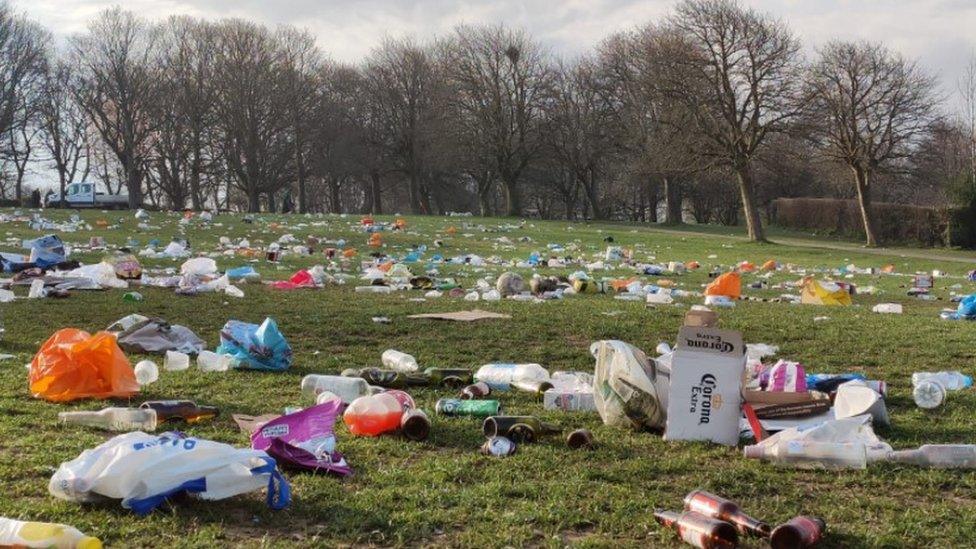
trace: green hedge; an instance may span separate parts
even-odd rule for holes
[[[874,203],[872,207],[877,235],[882,242],[910,242],[928,246],[964,246],[956,241],[956,229],[949,230],[951,220],[955,220],[955,216],[945,209],[888,203]],[[863,223],[857,201],[852,200],[821,198],[782,198],[774,201],[774,224],[787,228],[818,231],[827,234],[864,238]],[[974,228],[962,232],[969,235],[967,247],[976,243]]]

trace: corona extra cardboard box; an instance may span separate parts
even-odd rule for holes
[[[745,346],[739,332],[706,327],[685,326],[680,329],[672,363],[666,427],[664,436],[665,440],[706,440],[733,446],[738,443],[742,380],[746,362]]]

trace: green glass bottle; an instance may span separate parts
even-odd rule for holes
[[[386,388],[397,389],[402,389],[408,386],[427,385],[426,377],[421,375],[377,368],[365,368],[357,370],[345,370],[342,375],[349,375],[352,377],[359,377],[367,381],[368,384]]]
[[[495,400],[465,400],[449,398],[445,398],[438,400],[435,406],[435,410],[439,415],[452,416],[489,417],[499,413],[501,407],[499,401]]]
[[[493,416],[485,419],[483,426],[483,432],[486,437],[502,436],[510,439],[517,443],[532,442],[538,438],[545,435],[557,434],[561,432],[560,428],[551,424],[547,424],[532,416]]]

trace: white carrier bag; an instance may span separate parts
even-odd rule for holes
[[[273,509],[282,509],[290,503],[290,487],[277,469],[275,460],[263,451],[238,448],[225,444],[171,432],[155,436],[138,431],[117,436],[93,449],[84,451],[76,459],[61,464],[48,485],[51,495],[65,500],[83,502],[103,498],[122,499],[122,506],[140,515],[146,515],[162,504],[168,497],[181,492],[187,492],[205,500],[217,500],[267,488],[267,504]]]

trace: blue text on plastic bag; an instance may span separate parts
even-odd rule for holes
[[[215,351],[219,354],[228,355],[235,359],[238,368],[281,371],[286,369],[290,366],[292,359],[292,350],[273,319],[267,318],[260,326],[235,320],[228,321],[221,330],[220,336],[221,344]]]

